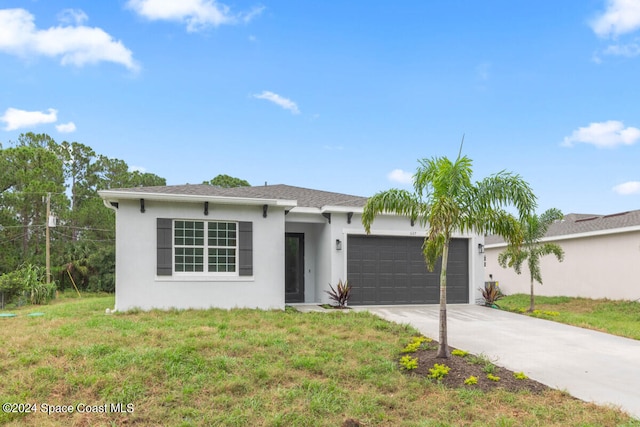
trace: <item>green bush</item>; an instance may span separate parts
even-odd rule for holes
[[[20,301],[22,296],[32,304],[47,304],[55,295],[56,286],[55,283],[45,283],[45,272],[43,268],[39,266],[30,264],[24,264],[17,270],[0,276],[0,292],[4,293],[5,297],[5,303],[12,302],[16,300]]]
[[[411,342],[404,347],[401,351],[403,353],[411,353],[415,352],[421,348],[423,342],[424,343],[428,343],[432,341],[431,339],[421,336],[419,337],[414,337]]]
[[[464,380],[464,384],[467,385],[474,385],[478,383],[478,381],[477,377],[473,376],[471,376]]]
[[[25,289],[25,284],[20,270],[16,270],[5,274],[0,275],[0,293],[4,293],[4,302],[7,303],[13,301],[15,298],[23,293]]]
[[[430,374],[428,376],[433,379],[434,379],[439,382],[449,373],[450,369],[451,368],[443,364],[436,364],[438,363],[434,364],[433,368],[429,368],[429,370]]]
[[[406,355],[401,358],[399,362],[401,366],[402,369],[408,370],[412,370],[417,368],[418,366],[418,359],[412,357],[408,355]]]
[[[89,257],[89,263],[92,275],[89,279],[89,283],[87,290],[95,292],[107,292],[111,293],[115,291],[115,248],[111,246],[101,248]]]

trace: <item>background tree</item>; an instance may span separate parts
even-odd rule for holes
[[[423,253],[428,269],[433,272],[437,259],[441,258],[440,288],[439,343],[437,358],[450,358],[447,334],[446,293],[448,252],[450,240],[454,232],[474,232],[480,234],[498,233],[516,246],[521,238],[519,234],[518,220],[503,208],[508,205],[513,205],[518,211],[521,218],[526,217],[535,208],[536,198],[530,187],[521,177],[504,171],[490,176],[474,184],[471,182],[472,170],[472,161],[460,153],[454,163],[445,157],[437,157],[419,160],[419,166],[413,177],[414,193],[397,189],[380,192],[369,198],[364,208],[362,220],[366,232],[370,233],[372,224],[376,215],[387,212],[407,216],[427,229],[427,235],[423,244]]]
[[[51,258],[52,272],[61,288],[70,287],[69,272],[81,289],[112,291],[114,286],[115,240],[115,213],[105,207],[97,191],[102,189],[160,185],[166,185],[166,180],[154,174],[131,170],[125,161],[96,154],[92,148],[77,142],[63,142],[59,144],[48,135],[29,133],[19,135],[18,141],[9,143],[7,148],[0,144],[0,275],[18,270],[20,266],[44,266],[45,258],[46,195],[51,192],[51,211],[58,219],[57,227],[51,229]]]
[[[539,216],[534,214],[523,219],[520,224],[523,236],[523,243],[521,248],[508,247],[505,251],[501,252],[498,257],[498,262],[503,268],[512,267],[517,274],[521,274],[522,265],[526,260],[530,275],[530,306],[528,310],[531,313],[535,308],[534,287],[535,280],[542,285],[540,262],[541,257],[552,254],[555,255],[559,262],[562,262],[564,258],[564,251],[560,246],[554,243],[544,243],[540,241],[546,234],[550,225],[554,222],[564,219],[561,211],[552,207]]]
[[[206,184],[214,186],[224,188],[245,187],[252,186],[248,181],[238,178],[223,174],[220,174],[208,181],[204,181],[203,184]]]
[[[62,162],[64,175],[70,189],[71,198],[70,223],[72,241],[78,240],[78,231],[80,227],[89,225],[82,222],[80,213],[86,203],[97,196],[95,188],[91,188],[90,182],[95,169],[96,154],[93,149],[85,145],[75,142],[70,143],[65,141],[57,145],[54,140],[50,145],[51,150],[55,153]]]
[[[47,220],[46,215],[46,196],[51,192],[51,207],[59,212],[65,212],[68,205],[68,199],[64,193],[65,187],[61,160],[48,148],[52,140],[48,135],[29,133],[20,135],[17,146],[3,150],[3,162],[10,172],[9,177],[5,185],[7,189],[2,193],[0,202],[7,215],[16,219],[22,225],[22,259],[31,261],[34,257],[43,256],[44,228]]]

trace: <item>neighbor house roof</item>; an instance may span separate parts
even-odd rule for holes
[[[100,195],[105,199],[118,198],[138,198],[151,197],[175,200],[177,195],[180,199],[202,199],[213,198],[219,200],[240,200],[244,199],[258,201],[262,200],[269,201],[281,201],[285,205],[297,202],[293,206],[301,207],[322,208],[327,206],[363,208],[368,198],[344,194],[310,189],[280,184],[248,187],[222,188],[204,184],[187,184],[183,185],[143,187],[114,189],[99,191]]]
[[[593,235],[607,234],[618,232],[632,231],[636,229],[640,231],[640,210],[634,210],[606,215],[584,214],[568,214],[561,221],[557,221],[551,224],[545,236],[544,240],[554,240]],[[485,245],[502,244],[505,242],[500,236],[492,235],[485,238]]]

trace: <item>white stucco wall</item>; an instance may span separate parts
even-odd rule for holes
[[[534,290],[535,295],[604,298],[619,300],[640,300],[640,230],[632,232],[590,236],[554,241],[565,250],[565,260],[560,264],[552,254],[541,259],[541,270],[543,285],[536,283]],[[493,280],[499,281],[501,287],[506,294],[530,293],[529,269],[523,265],[522,275],[518,275],[511,269],[503,269],[497,262],[498,255],[504,248],[486,248],[487,264],[485,271],[485,279],[489,281],[489,274],[493,274]]]
[[[162,308],[208,308],[212,307],[229,308],[240,307],[270,309],[284,309],[284,208],[269,206],[267,219],[262,217],[262,206],[209,205],[209,216],[204,215],[202,203],[176,203],[145,200],[146,213],[141,213],[138,201],[120,200],[116,216],[116,310]],[[157,218],[163,218],[210,221],[220,220],[237,221],[251,221],[253,225],[253,276],[215,277],[209,275],[179,274],[174,272],[172,276],[156,276]]]

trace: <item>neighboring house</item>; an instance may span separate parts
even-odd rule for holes
[[[552,242],[561,246],[565,253],[564,261],[560,263],[552,254],[541,258],[541,273],[544,285],[535,284],[535,294],[547,296],[563,296],[612,299],[621,300],[640,300],[640,210],[636,210],[608,215],[569,214],[562,220],[551,225],[546,236],[542,241]],[[487,236],[485,250],[486,261],[485,280],[497,280],[505,294],[530,293],[530,275],[525,261],[520,275],[516,274],[512,268],[503,269],[497,262],[498,254],[505,249],[505,242],[495,236]]]
[[[426,270],[421,247],[426,232],[407,218],[383,214],[374,221],[371,235],[367,236],[361,223],[361,215],[367,198],[282,185],[230,188],[220,188],[207,185],[179,185],[105,190],[99,192],[106,205],[116,211],[116,310],[167,308],[245,307],[281,310],[289,302],[330,303],[326,290],[346,278],[354,288],[349,304],[406,304],[438,302],[438,270],[431,273]],[[467,303],[476,301],[475,291],[483,281],[482,257],[478,249],[484,243],[481,236],[458,235],[451,245],[448,272],[448,302]]]

